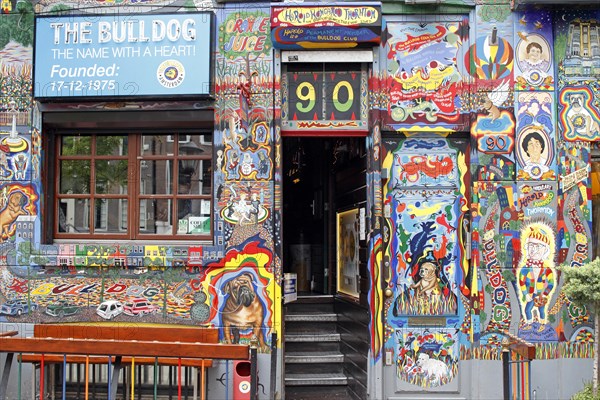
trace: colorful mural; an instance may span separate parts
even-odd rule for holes
[[[533,90],[553,90],[555,81],[554,76],[554,63],[552,25],[552,15],[549,11],[538,10],[533,11],[519,13],[515,19],[515,33],[517,33],[515,53],[516,58],[515,79],[515,90],[520,90],[524,91]]]
[[[398,376],[402,379],[415,385],[426,387],[437,387],[447,384],[457,375],[458,370],[457,345],[456,334],[451,330],[440,329],[432,330],[425,328],[396,330],[396,352],[398,356]]]
[[[443,131],[459,129],[464,125],[463,117],[464,107],[462,98],[463,78],[459,61],[463,48],[468,39],[467,21],[461,20],[454,22],[434,22],[428,23],[405,21],[388,21],[386,25],[387,40],[384,44],[387,55],[386,71],[387,77],[386,84],[389,95],[385,123],[394,130]]]
[[[514,174],[514,162],[511,158],[515,143],[514,134],[515,122],[511,110],[501,109],[510,97],[509,80],[504,80],[499,85],[488,92],[482,94],[479,101],[480,108],[475,121],[471,127],[471,137],[475,144],[474,148],[483,155],[487,155],[499,160],[503,168],[494,168],[494,164],[479,164],[475,172],[480,180],[497,180],[506,179]]]
[[[516,124],[513,109],[513,90],[515,63],[515,54],[512,35],[513,29],[513,16],[509,13],[495,13],[503,9],[503,5],[477,5],[478,15],[485,20],[477,24],[477,34],[464,57],[466,71],[474,80],[470,86],[473,98],[472,109],[475,118],[470,127],[472,147],[471,152],[471,172],[475,180],[486,181],[501,181],[514,180],[516,173],[516,161],[514,157]]]
[[[553,120],[554,112],[554,98],[551,93],[540,92],[517,93],[515,106],[517,121],[517,130],[515,151],[518,167],[517,180],[556,180],[556,140]]]
[[[497,185],[485,181],[498,180],[499,173],[473,176],[481,182],[474,182],[473,247],[472,261],[487,272],[482,279],[484,289],[478,304],[481,327],[480,350],[461,349],[474,357],[495,358],[486,350],[498,345],[507,332],[516,331],[523,340],[537,344],[538,356],[545,358],[576,357],[590,350],[582,338],[590,330],[587,311],[573,305],[560,291],[562,283],[556,266],[566,261],[582,264],[589,256],[589,236],[584,238],[584,232],[590,232],[590,210],[587,186],[589,158],[589,146],[581,141],[584,134],[578,136],[573,125],[568,126],[567,109],[571,108],[568,93],[576,93],[583,86],[570,81],[569,75],[564,73],[566,38],[562,33],[563,27],[573,26],[566,17],[572,13],[552,13],[541,10],[514,13],[515,47],[515,130],[514,153],[518,183],[505,174]],[[595,105],[587,99],[594,96],[590,90],[573,100],[575,106],[588,109],[593,116]],[[479,143],[477,157],[481,164],[483,146]],[[553,64],[556,59],[558,74],[555,79]],[[497,160],[483,158],[495,165]],[[481,167],[475,166],[473,171],[481,171]],[[510,160],[510,152],[503,161]],[[491,172],[493,167],[483,167]]]
[[[540,222],[525,224],[521,233],[521,258],[516,270],[518,293],[522,311],[522,324],[519,331],[519,336],[529,341],[538,340],[552,341],[557,339],[556,332],[548,323],[547,315],[549,303],[556,289],[557,283],[557,272],[554,265],[555,245],[554,233],[550,226]],[[536,335],[529,335],[530,330],[536,330]]]
[[[597,84],[593,86],[569,86],[562,89],[559,94],[559,104],[560,110],[558,118],[565,140],[573,141],[576,140],[598,140],[600,137],[600,109],[596,106],[598,94],[600,88]]]
[[[418,317],[421,325],[437,325],[430,329],[431,345],[438,348],[444,345],[434,338],[445,337],[445,333],[439,330],[439,322],[459,324],[458,315],[464,315],[464,302],[468,301],[470,284],[467,277],[469,273],[460,266],[464,256],[464,247],[459,232],[462,227],[466,189],[466,182],[462,179],[467,168],[464,150],[466,142],[441,139],[408,139],[400,141],[384,141],[385,150],[382,167],[389,170],[389,178],[384,189],[384,212],[385,230],[391,233],[384,237],[385,257],[395,261],[387,282],[387,288],[391,294],[388,298],[386,322],[386,349],[394,348],[400,342],[394,342],[393,336],[403,335],[397,330],[410,327],[413,318]],[[422,342],[414,349],[402,339],[402,345],[394,350],[398,357],[399,377],[408,383],[428,387],[444,385],[455,376],[455,367],[451,357],[446,359],[447,353],[425,352],[426,345]],[[452,335],[451,343],[456,343],[458,338]],[[410,349],[412,356],[405,353]],[[430,319],[435,316],[442,319]]]
[[[216,58],[216,120],[218,129],[215,133],[215,240],[213,245],[191,245],[187,246],[83,243],[40,245],[39,193],[42,131],[31,125],[31,56],[32,28],[27,40],[17,37],[2,48],[2,130],[0,138],[0,197],[1,238],[0,304],[28,305],[0,317],[0,321],[39,322],[114,321],[132,323],[136,321],[221,327],[221,340],[228,343],[258,342],[260,352],[271,352],[271,333],[275,333],[275,307],[280,297],[281,262],[272,251],[275,237],[272,226],[274,164],[272,152],[274,139],[271,131],[273,108],[269,9],[242,13],[232,8],[218,23],[219,40],[223,43]],[[157,10],[171,2],[145,2]],[[107,106],[99,102],[87,107],[103,109]],[[135,4],[122,1],[123,10]],[[52,7],[52,1],[37,6]],[[254,55],[251,61],[246,57],[250,51]],[[116,311],[106,312],[108,304]],[[97,6],[106,6],[105,2],[97,2]],[[141,108],[157,106],[142,104]]]
[[[42,238],[43,193],[41,109],[32,101],[33,8],[29,2],[3,2],[0,68],[0,305],[7,305],[0,321],[14,323],[113,321],[196,325],[220,328],[220,340],[226,343],[257,343],[260,353],[271,352],[273,332],[281,338],[282,200],[282,130],[338,135],[342,132],[365,135],[370,157],[367,175],[367,225],[371,363],[394,368],[395,390],[459,391],[459,360],[499,360],[503,341],[511,332],[535,345],[538,359],[591,357],[594,334],[589,309],[575,304],[560,291],[563,284],[558,265],[579,266],[589,260],[593,248],[590,167],[592,142],[600,139],[600,12],[596,9],[536,9],[512,11],[510,5],[478,1],[474,11],[463,15],[382,15],[380,7],[330,7],[325,14],[314,15],[315,7],[282,4],[273,12],[269,4],[220,4],[199,0],[185,3],[184,9],[215,10],[213,78],[215,95],[205,102],[139,100],[117,104],[100,101],[43,105],[44,111],[110,110],[116,107],[158,111],[209,105],[214,110],[213,219],[213,243],[46,243]],[[316,44],[338,50],[361,46],[374,48],[375,62],[360,67],[360,73],[305,74],[296,86],[283,75],[271,39],[282,49],[312,49]],[[119,0],[78,2],[36,1],[36,12],[49,12],[58,6],[81,12],[153,12],[180,7],[180,2]],[[324,82],[331,87],[332,102],[324,101],[317,110],[315,87]]]
[[[509,329],[512,323],[513,307],[511,300],[510,286],[512,265],[517,258],[518,248],[518,214],[516,210],[513,186],[508,184],[475,182],[473,195],[475,211],[473,215],[473,242],[478,246],[473,249],[472,262],[477,265],[480,271],[483,288],[480,294],[477,314],[480,318],[474,324],[482,324],[481,333],[503,332]]]
[[[20,322],[91,321],[115,320],[121,322],[133,322],[141,320],[145,322],[187,324],[223,327],[222,337],[225,342],[232,343],[248,342],[256,338],[262,351],[268,352],[275,301],[281,294],[273,273],[273,255],[259,242],[248,241],[240,247],[240,251],[233,250],[223,257],[223,261],[212,265],[205,266],[196,273],[193,268],[178,268],[174,265],[165,269],[153,265],[147,266],[150,255],[145,257],[144,267],[128,268],[119,268],[114,265],[119,253],[128,258],[138,249],[126,249],[108,245],[102,250],[90,248],[79,250],[76,254],[88,253],[87,257],[75,257],[82,265],[43,267],[36,265],[20,268],[3,266],[1,271],[0,291],[8,302],[20,301],[27,305],[27,309],[4,316],[10,321]],[[53,253],[56,249],[45,248],[45,255],[30,256],[36,262],[50,264],[65,258],[65,252]],[[13,250],[8,252],[7,264],[14,265],[23,263],[24,244],[31,243],[24,240],[18,247],[20,254]],[[178,258],[173,255],[173,248],[167,247],[152,249],[147,247],[143,252],[161,254],[173,264]],[[102,308],[108,302],[118,302],[122,309],[116,314],[104,314]],[[102,253],[101,259],[110,259],[110,269],[99,266],[92,253]]]

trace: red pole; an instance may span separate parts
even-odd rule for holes
[[[44,399],[45,398],[44,393],[44,354],[41,355],[40,372],[40,399]]]
[[[178,400],[181,400],[182,390],[182,383],[181,374],[182,376],[181,369],[182,365],[181,361],[181,357],[179,357],[178,360]]]

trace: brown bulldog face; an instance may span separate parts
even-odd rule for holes
[[[247,307],[251,305],[254,300],[256,295],[253,288],[253,279],[252,275],[248,273],[245,273],[226,283],[224,287],[225,292],[229,293],[234,301],[238,306],[243,306]]]

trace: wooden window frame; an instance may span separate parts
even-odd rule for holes
[[[213,147],[212,132],[203,130],[178,132],[168,131],[153,132],[135,131],[117,133],[113,131],[105,132],[76,132],[60,130],[51,135],[54,143],[49,149],[52,176],[48,176],[48,182],[51,186],[49,196],[52,211],[46,221],[47,229],[53,239],[102,240],[145,240],[149,241],[162,240],[184,241],[213,240],[214,220],[212,210],[213,203],[212,196],[214,179],[213,175],[212,158]],[[90,174],[90,186],[87,194],[60,194],[61,177],[60,168],[61,160],[83,160],[127,160],[127,191],[125,195],[96,193],[95,161],[91,161]],[[123,233],[111,233],[95,232],[95,202],[99,199],[127,199],[127,230]],[[178,222],[177,213],[178,201],[187,199],[209,202],[210,232],[205,234],[178,234]],[[170,200],[172,221],[170,234],[144,233],[140,231],[140,201],[144,199],[152,200],[163,199]],[[209,163],[210,183],[208,193],[192,194],[180,194],[178,187],[179,161],[196,160]],[[173,162],[172,169],[171,190],[165,194],[141,194],[140,172],[144,161],[167,161]],[[60,231],[59,206],[61,199],[89,199],[89,232],[80,233]],[[60,154],[62,138],[67,136],[92,136],[91,155],[64,156]],[[106,155],[96,155],[96,140],[104,136],[122,136],[126,136],[128,143],[127,154],[122,156]],[[175,139],[172,154],[142,155],[141,149],[143,137],[148,135],[168,136],[170,140]],[[187,139],[192,135],[202,135],[211,139],[209,151],[193,156],[179,154],[178,141],[180,137]],[[196,171],[200,176],[204,172],[200,169]],[[119,209],[113,211],[120,214]]]

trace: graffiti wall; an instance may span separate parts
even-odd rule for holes
[[[473,78],[472,99],[473,122],[470,127],[472,145],[471,152],[471,170],[474,180],[485,181],[499,181],[514,180],[516,172],[516,161],[514,157],[515,143],[515,119],[512,101],[515,63],[514,44],[512,34],[513,16],[509,13],[502,12],[505,6],[482,5],[477,7],[477,34],[464,58],[469,75]]]
[[[366,29],[359,29],[332,11],[349,9],[336,7],[314,16],[301,14],[317,10],[311,6],[270,7],[267,3],[232,3],[153,1],[87,1],[84,10],[79,2],[35,1],[35,12],[45,13],[64,8],[77,13],[208,11],[214,13],[212,76],[214,91],[209,101],[192,103],[174,99],[158,104],[144,100],[119,103],[97,99],[80,103],[35,104],[31,96],[34,88],[32,73],[34,8],[31,2],[3,1],[0,52],[0,321],[33,323],[105,321],[200,325],[220,328],[220,340],[227,343],[257,342],[261,353],[271,352],[273,332],[281,336],[282,221],[281,128],[334,135],[343,131],[365,136],[370,155],[367,176],[367,220],[371,362],[393,368],[394,390],[458,392],[461,379],[461,360],[498,360],[502,341],[512,334],[535,345],[538,359],[589,357],[594,339],[589,309],[575,305],[562,291],[561,264],[578,266],[588,261],[593,248],[590,161],[600,135],[600,11],[589,9],[512,9],[508,2],[481,2],[450,15],[381,14],[381,8],[360,7],[354,16]],[[208,106],[214,111],[211,215],[213,240],[195,244],[77,242],[47,243],[44,223],[43,152],[42,111],[76,112],[83,107],[99,112],[135,106],[138,111]],[[282,77],[273,38],[286,50],[307,50],[329,32],[320,22],[328,21],[365,47],[375,46],[373,62],[336,74],[297,74],[303,81],[293,86],[293,75]],[[323,101],[310,90],[322,82],[357,95]],[[328,38],[325,45],[340,46],[341,38]],[[369,93],[368,101],[357,105],[358,94]],[[342,120],[336,125],[327,120],[332,113]],[[299,100],[290,106],[291,93]]]
[[[39,122],[39,112],[31,106],[32,73],[33,11],[29,2],[29,8],[2,16],[6,32],[11,31],[9,24],[28,24],[29,29],[13,29],[8,41],[2,44],[2,80],[0,150],[0,218],[1,222],[0,321],[41,323],[48,322],[112,321],[126,323],[188,324],[220,328],[222,342],[230,343],[247,343],[257,340],[260,352],[271,352],[271,334],[279,331],[275,309],[280,297],[281,261],[274,251],[279,233],[274,231],[274,136],[271,122],[273,118],[273,78],[268,9],[240,13],[238,7],[219,13],[215,28],[218,43],[215,64],[214,201],[214,242],[210,244],[185,245],[121,243],[109,244],[81,243],[41,244],[41,142],[44,135]],[[90,5],[88,12],[115,12],[104,2],[100,1]],[[140,12],[134,2],[123,2],[118,10],[125,12]],[[168,4],[149,1],[144,4],[146,10],[158,11]],[[67,111],[76,112],[78,104],[53,105]],[[110,109],[111,105],[97,100],[92,106],[99,110]],[[51,10],[56,2],[39,2],[39,10]],[[158,106],[141,101],[138,105],[141,110]],[[64,6],[79,9],[78,2],[68,5]],[[206,11],[206,5],[198,4],[198,10]],[[157,108],[168,109],[169,102]]]
[[[463,130],[466,125],[465,115],[467,98],[463,95],[463,66],[461,62],[468,39],[468,21],[461,19],[446,22],[398,21],[389,18],[386,22],[386,41],[382,45],[385,66],[383,86],[388,94],[383,122],[392,130],[429,131],[433,132]]]
[[[589,166],[599,107],[597,63],[600,59],[597,15],[593,13],[534,10],[511,11],[509,4],[484,4],[479,4],[470,23],[470,36],[462,33],[462,22],[435,25],[425,18],[418,24],[400,23],[393,17],[384,20],[388,34],[382,42],[380,79],[371,79],[378,120],[382,121],[383,218],[381,248],[373,244],[373,261],[381,250],[382,275],[384,306],[384,362],[395,369],[397,391],[421,387],[438,390],[451,390],[461,370],[457,360],[500,359],[501,342],[512,334],[535,345],[538,359],[589,357],[592,330],[588,310],[572,303],[561,291],[560,264],[580,265],[589,260],[592,243]],[[457,93],[454,104],[472,117],[464,129],[469,132],[469,146],[462,147],[447,134],[442,119],[448,117],[435,102],[448,93]],[[442,79],[435,86],[430,62],[437,62],[439,54],[446,54],[443,72],[461,77],[455,87],[452,78]],[[436,135],[444,135],[447,145],[456,152],[434,146]],[[389,89],[389,98],[376,95]],[[469,173],[461,176],[462,161]],[[419,118],[429,121],[426,127],[420,125]],[[467,178],[456,183],[454,174]],[[468,226],[469,240],[461,232]],[[418,99],[422,94],[430,103]]]
[[[385,141],[383,168],[389,171],[389,178],[384,189],[384,239],[386,259],[393,260],[386,285],[390,293],[387,304],[385,351],[394,354],[397,360],[399,388],[415,385],[427,387],[444,386],[448,389],[456,386],[459,337],[467,340],[461,328],[469,300],[469,271],[465,269],[465,246],[461,232],[465,214],[467,183],[463,180],[467,169],[465,154],[466,142],[441,139],[409,139],[402,141]]]
[[[520,338],[535,344],[538,358],[583,357],[589,354],[591,329],[588,311],[573,304],[560,290],[563,283],[558,267],[565,262],[575,267],[590,259],[591,211],[589,183],[590,140],[595,140],[593,133],[598,97],[594,92],[596,71],[591,48],[600,45],[595,30],[597,15],[558,11],[529,10],[513,13],[514,41],[514,93],[506,98],[514,105],[514,150],[515,172],[514,179],[503,178],[501,183],[493,183],[480,174],[475,178],[473,197],[473,262],[478,270],[482,291],[478,308],[481,347],[472,356],[487,358],[497,357],[493,348],[510,332],[516,332]],[[582,50],[583,42],[587,42],[588,50]],[[581,39],[585,31],[586,39]]]

